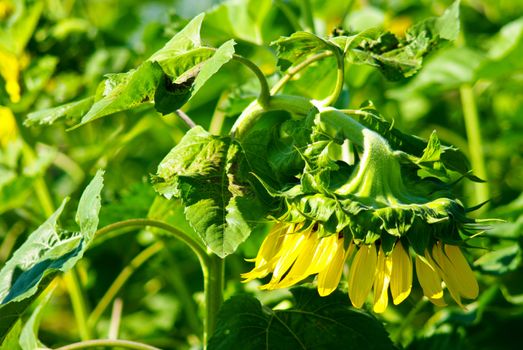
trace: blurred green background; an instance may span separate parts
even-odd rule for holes
[[[187,230],[181,206],[158,198],[149,182],[160,161],[188,129],[175,115],[160,116],[151,105],[115,115],[66,132],[77,121],[68,120],[49,125],[26,127],[22,124],[29,113],[94,95],[104,74],[128,71],[149,57],[199,12],[207,12],[203,26],[203,42],[214,47],[233,37],[237,41],[236,51],[256,62],[272,82],[278,79],[275,53],[267,44],[281,36],[300,30],[312,30],[327,37],[337,30],[356,31],[379,26],[400,35],[412,24],[429,16],[440,15],[452,1],[407,0],[311,1],[310,8],[300,0],[174,1],[103,0],[0,0],[0,265],[67,195],[75,201],[98,167],[106,169],[100,227],[127,218],[158,217]],[[422,293],[416,289],[405,303],[379,316],[395,341],[407,349],[519,349],[518,333],[523,329],[523,270],[521,262],[523,235],[523,1],[511,0],[462,0],[461,5],[461,35],[455,44],[440,47],[425,60],[423,69],[414,77],[398,82],[389,82],[373,67],[352,65],[346,71],[346,87],[338,105],[355,109],[368,98],[400,130],[427,138],[434,129],[442,140],[461,149],[470,158],[475,174],[488,182],[481,184],[462,183],[463,200],[470,207],[489,199],[489,203],[472,215],[506,220],[470,242],[474,268],[480,275],[481,295],[465,311],[453,305],[440,309],[419,301]],[[202,276],[197,260],[183,244],[165,240],[168,249],[160,250],[134,271],[117,297],[124,304],[119,336],[168,349],[199,348],[202,306]],[[212,122],[224,135],[247,103],[257,95],[257,85],[249,71],[235,63],[229,63],[205,85],[184,109],[196,122],[208,128]],[[122,270],[156,238],[147,231],[134,231],[97,240],[80,263],[80,277],[89,305],[93,309]],[[44,312],[39,337],[48,346],[63,345],[80,339],[67,293],[61,282]],[[235,255],[226,258],[226,298],[237,293],[253,293],[271,307],[287,300],[288,291],[259,292],[255,282],[242,286],[239,275],[251,266],[242,259],[254,256],[266,230],[262,225]],[[318,85],[305,91],[290,83],[286,91],[317,98],[328,92],[333,77],[323,74],[321,64],[302,73],[317,77]],[[107,336],[110,307],[97,325],[98,336]],[[20,85],[20,99],[11,86],[14,80]],[[13,116],[17,127],[6,131]],[[65,222],[74,220],[72,210]],[[315,21],[307,20],[309,9]],[[475,130],[475,115],[479,121]]]

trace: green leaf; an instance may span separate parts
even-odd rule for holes
[[[206,37],[211,37],[221,41],[231,38],[241,39],[241,41],[255,44],[260,46],[269,39],[277,37],[278,33],[283,31],[277,26],[281,23],[275,23],[275,16],[271,16],[275,8],[273,1],[269,0],[238,0],[236,1],[225,1],[212,8],[207,12],[202,31]]]
[[[181,107],[193,97],[207,81],[211,77],[218,72],[223,65],[231,60],[234,54],[234,40],[229,40],[219,47],[213,55],[209,58],[189,70],[194,73],[196,77],[192,76],[180,83],[172,82],[170,77],[164,77],[156,91],[155,98],[155,106],[158,111],[164,114],[170,113]],[[200,58],[208,58],[207,53]],[[179,60],[175,63],[179,66]],[[177,73],[170,73],[175,75]]]
[[[201,46],[200,31],[205,14],[202,13],[194,18],[180,31],[159,50],[152,55],[148,60],[160,62],[172,59],[180,54],[184,53],[193,49]]]
[[[272,310],[261,305],[258,300],[250,296],[235,296],[224,303],[218,315],[217,328],[209,342],[208,349],[213,350],[245,349],[250,350],[324,349],[356,349],[360,350],[373,349],[395,349],[381,323],[368,313],[350,307],[347,295],[337,291],[327,297],[319,297],[315,290],[304,288],[296,288],[292,290],[295,301],[294,307],[287,310]]]
[[[238,245],[244,241],[263,214],[264,210],[262,204],[258,201],[254,192],[245,179],[245,175],[250,170],[245,170],[247,164],[238,145],[229,138],[214,136],[198,126],[190,130],[162,161],[158,168],[157,182],[155,186],[156,190],[167,198],[177,197],[182,199],[187,220],[209,248],[219,256],[223,257],[235,251]]]
[[[437,46],[443,40],[449,41],[455,40],[459,32],[459,0],[457,0],[446,10],[442,16],[430,18],[416,24],[407,30],[405,39],[396,37],[393,33],[387,32],[374,39],[370,37],[362,42],[358,47],[353,49],[348,55],[353,63],[368,64],[377,67],[384,74],[387,79],[394,80],[399,80],[413,75],[421,69],[423,58]]]
[[[94,97],[89,97],[80,100],[55,107],[34,112],[28,114],[27,118],[24,122],[25,126],[43,125],[45,124],[50,125],[60,119],[67,118],[75,121],[81,118],[91,107],[94,101]]]
[[[109,75],[105,83],[106,89],[103,98],[95,102],[86,115],[82,118],[81,123],[75,126],[75,128],[97,119],[113,113],[133,108],[146,102],[152,101],[157,87],[163,74],[162,70],[158,64],[146,61],[136,69],[123,74],[113,75]]]
[[[523,68],[521,57],[523,54],[523,18],[520,18],[503,26],[499,32],[488,42],[489,49],[487,54],[487,58],[479,69],[477,74],[479,78],[498,79],[511,75],[514,71]]]
[[[99,196],[103,181],[103,171],[98,171],[96,175],[83,193],[78,206],[77,221],[80,227],[80,231],[74,233],[66,232],[60,229],[57,223],[67,201],[66,199],[51,217],[30,235],[27,239],[16,251],[12,257],[0,271],[0,341],[2,341],[11,328],[25,310],[45,288],[60,271],[64,272],[72,268],[83,255],[92,240],[96,228],[100,197]]]
[[[283,37],[271,43],[271,45],[276,47],[278,59],[278,66],[284,71],[303,58],[313,53],[324,50],[330,50],[334,52],[340,51],[338,47],[330,42],[323,39],[309,32],[295,32],[289,37]]]

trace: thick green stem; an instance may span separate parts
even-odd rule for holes
[[[104,347],[108,347],[115,348],[115,347],[128,349],[141,350],[161,350],[161,349],[142,343],[131,341],[126,340],[106,339],[99,339],[95,340],[91,340],[71,344],[55,349],[56,350],[72,350],[94,348]]]
[[[92,328],[96,325],[99,319],[110,304],[133,273],[150,258],[153,256],[163,248],[163,242],[156,242],[138,254],[121,272],[117,277],[101,299],[87,320],[87,324]]]
[[[224,276],[224,260],[217,256],[209,252],[210,264],[203,270],[204,278],[205,308],[204,331],[203,341],[205,350],[206,347],[210,338],[214,332],[216,325],[218,311],[223,302]]]
[[[469,84],[465,84],[460,87],[460,92],[468,142],[469,146],[469,150],[473,171],[481,178],[486,181],[488,180],[482,145],[481,134],[477,109],[473,89]],[[488,182],[482,183],[474,183],[474,189],[475,202],[480,203],[488,201],[490,199]],[[486,210],[486,204],[482,209]]]
[[[354,119],[347,115],[347,111],[342,111],[332,108],[324,108],[321,112],[317,121],[317,123],[325,133],[334,138],[340,138],[347,139],[360,146],[364,145],[363,135],[364,126]]]

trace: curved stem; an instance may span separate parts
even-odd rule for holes
[[[287,111],[301,115],[306,116],[315,106],[306,98],[298,96],[277,95],[271,97],[271,105],[265,108],[255,101],[248,106],[237,119],[231,130],[231,135],[240,140],[256,122],[265,112],[282,110]]]
[[[101,347],[118,347],[127,349],[144,350],[161,350],[161,349],[142,343],[131,341],[126,340],[106,339],[98,339],[96,340],[90,340],[71,344],[55,349],[56,350],[71,350],[92,348]]]
[[[163,248],[163,242],[156,242],[141,252],[124,268],[111,285],[87,319],[87,323],[90,327],[94,327],[111,302],[116,296],[126,282],[135,271],[146,261]]]
[[[149,219],[130,219],[128,220],[122,221],[108,225],[98,230],[95,235],[98,236],[105,234],[112,231],[124,228],[136,226],[148,226],[160,228],[168,232],[188,245],[198,257],[202,265],[208,265],[209,261],[209,257],[202,245],[193,238],[187,234],[166,223],[160,221]]]
[[[319,103],[324,106],[328,106],[334,104],[338,99],[341,92],[343,88],[344,82],[344,58],[342,54],[341,54],[339,50],[335,50],[334,53],[337,63],[337,73],[336,84],[334,89],[332,93],[326,98]]]
[[[311,64],[315,62],[324,58],[329,57],[333,55],[333,51],[325,51],[320,53],[319,53],[309,57],[295,66],[289,68],[286,73],[272,88],[270,92],[273,95],[280,91],[285,84],[295,75],[302,70]]]
[[[260,85],[260,94],[258,100],[261,106],[265,107],[269,106],[271,95],[267,81],[264,74],[256,64],[250,60],[240,55],[234,54],[233,56],[233,60],[238,62],[244,65],[248,68],[255,74],[259,81]]]

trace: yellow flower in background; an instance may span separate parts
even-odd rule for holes
[[[263,242],[256,258],[254,269],[242,275],[244,282],[265,277],[272,273],[271,279],[262,289],[286,288],[302,281],[308,277],[317,274],[317,289],[321,296],[329,295],[338,287],[346,261],[350,266],[348,273],[348,293],[352,304],[357,308],[361,308],[372,291],[374,312],[381,313],[386,310],[389,300],[389,289],[392,302],[396,305],[404,301],[411,293],[413,276],[413,265],[409,250],[399,239],[387,256],[379,244],[355,244],[352,239],[348,240],[340,233],[321,238],[315,228],[303,228],[299,225],[277,223]],[[445,306],[442,281],[456,302],[462,306],[461,298],[473,299],[477,297],[479,288],[474,275],[459,247],[438,242],[432,248],[431,254],[427,253],[423,256],[415,255],[416,273],[424,294],[430,301],[439,306]]]
[[[0,19],[5,19],[13,10],[13,5],[11,1],[5,0],[0,0]]]
[[[11,110],[6,107],[0,106],[0,146],[5,147],[12,139],[16,138],[17,132],[17,128],[15,118]]]
[[[12,53],[3,49],[0,46],[0,74],[5,81],[5,88],[12,102],[15,103],[19,102],[20,98],[20,86],[18,80],[19,78],[20,66],[18,58]]]

